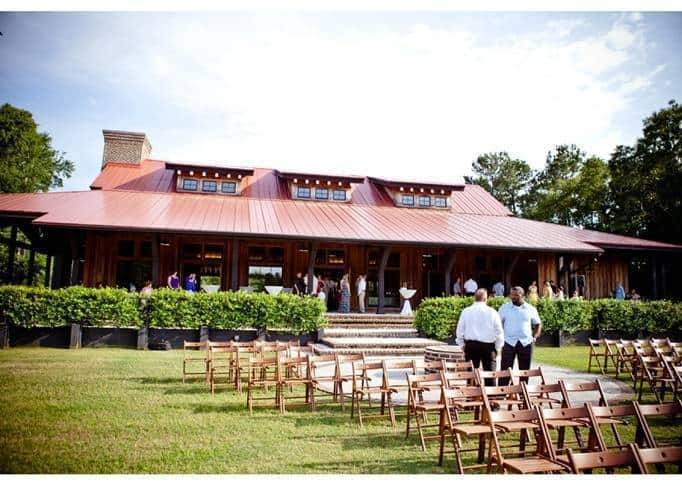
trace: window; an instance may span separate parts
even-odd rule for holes
[[[327,263],[330,265],[335,265],[344,264],[345,260],[345,250],[329,250],[327,253]]]
[[[224,193],[235,193],[236,191],[236,183],[234,182],[222,182],[221,187],[221,192]]]
[[[133,257],[135,253],[135,246],[134,241],[130,240],[120,240],[118,243],[118,257]]]
[[[329,193],[328,189],[317,188],[315,191],[315,198],[317,199],[328,200],[329,198]]]
[[[346,191],[344,190],[334,190],[333,193],[333,199],[336,201],[345,201],[346,199]]]
[[[447,199],[444,197],[435,197],[435,206],[438,207],[442,208],[447,207]]]
[[[198,181],[194,179],[183,179],[183,183],[182,186],[183,190],[190,191],[196,191],[198,187]]]
[[[410,206],[414,206],[414,196],[412,195],[402,195],[401,198],[401,204],[403,205]]]
[[[202,181],[202,191],[205,192],[217,192],[217,182],[215,181]]]
[[[309,187],[298,187],[297,190],[297,196],[298,198],[302,198],[309,199],[311,196],[311,191]]]
[[[152,242],[148,241],[141,241],[140,244],[140,256],[142,257],[151,258],[152,256]]]
[[[217,260],[222,259],[223,255],[223,245],[216,245],[206,244],[204,250],[204,260]]]
[[[277,263],[282,263],[284,259],[284,250],[280,247],[271,247],[251,246],[248,250],[248,258],[250,262]]]
[[[202,244],[184,244],[182,247],[182,259],[200,260],[202,252]]]
[[[419,196],[419,206],[422,207],[430,207],[431,205],[431,200],[430,196]]]
[[[252,287],[255,291],[260,292],[265,291],[265,286],[283,286],[282,273],[282,266],[249,266],[248,275],[248,286]]]

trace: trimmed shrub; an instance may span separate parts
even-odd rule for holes
[[[682,303],[674,303],[666,300],[638,302],[609,299],[601,299],[589,301],[557,300],[540,299],[536,304],[543,326],[543,333],[561,331],[571,333],[587,331],[615,330],[625,336],[634,336],[643,331],[648,333],[678,335],[682,330]],[[437,339],[445,339],[454,335],[461,310],[473,303],[472,297],[441,297],[425,299],[418,307],[415,316],[415,326],[427,336]],[[497,310],[505,299],[501,298],[490,298],[488,303]]]

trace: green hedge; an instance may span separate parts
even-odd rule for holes
[[[288,329],[295,333],[313,332],[325,324],[325,305],[315,297],[300,297],[289,294],[281,294],[275,297],[265,294],[235,292],[199,293],[195,294],[167,289],[154,290],[149,298],[145,299],[121,289],[94,289],[75,286],[56,290],[21,286],[0,286],[0,315],[13,325],[27,327],[39,326],[50,327],[79,323],[86,325],[106,327],[137,327],[146,322],[153,327],[198,328],[203,325],[221,329],[253,328]]]
[[[647,301],[643,302],[619,301],[612,299],[602,299],[589,301],[559,300],[540,299],[536,305],[543,324],[543,332],[562,331],[572,333],[583,331],[597,332],[601,330],[616,330],[626,335],[635,336],[642,331],[661,334],[667,333],[678,334],[682,331],[682,303],[675,303],[668,301]],[[416,310],[415,321],[416,328],[431,338],[446,339],[455,333],[457,321],[462,310],[473,303],[473,297],[442,297],[424,299]],[[505,300],[504,298],[491,298],[488,303],[497,310]]]

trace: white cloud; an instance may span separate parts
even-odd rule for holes
[[[591,153],[607,156],[615,144],[624,142],[613,127],[614,117],[628,106],[632,96],[649,86],[657,72],[628,73],[624,66],[641,62],[646,44],[636,16],[616,19],[608,30],[580,29],[589,32],[579,37],[575,30],[587,24],[582,20],[550,22],[542,32],[504,40],[487,33],[417,23],[406,29],[383,23],[371,29],[340,25],[338,31],[324,31],[309,17],[288,16],[248,17],[227,24],[224,19],[175,19],[170,22],[128,26],[125,37],[97,37],[91,42],[74,44],[66,59],[55,60],[54,68],[62,75],[81,80],[86,76],[117,89],[134,90],[208,122],[202,127],[183,126],[182,118],[157,133],[150,127],[155,156],[184,160],[220,160],[343,172],[417,177],[421,174],[455,180],[469,172],[470,163],[480,152],[505,149],[537,166],[543,163],[547,151],[559,143],[577,143]]]

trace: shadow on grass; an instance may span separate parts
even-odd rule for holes
[[[422,473],[426,474],[441,473],[452,473],[452,469],[439,467],[434,459],[429,457],[419,458],[415,457],[410,459],[403,459],[396,461],[330,461],[324,461],[324,460],[298,463],[296,467],[305,472],[327,473],[338,474],[338,470],[348,471],[357,468],[367,473],[367,466],[370,466],[369,474],[407,474]]]

